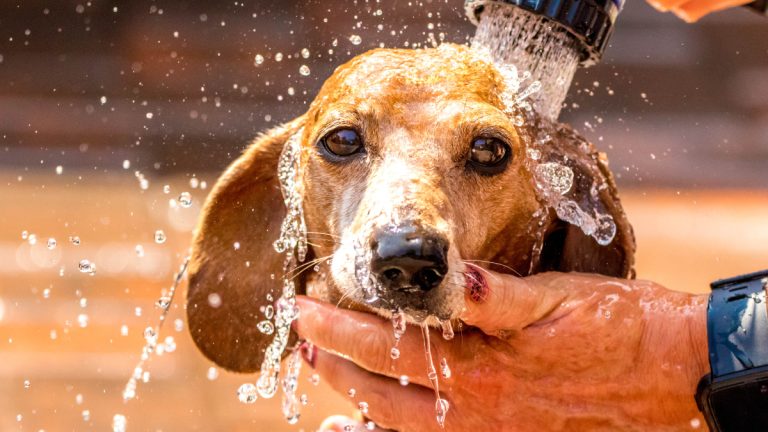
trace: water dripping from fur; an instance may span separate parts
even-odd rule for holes
[[[435,366],[431,349],[430,334],[428,326],[424,323],[422,326],[422,332],[424,345],[425,355],[427,363],[427,376],[434,391],[436,397],[435,414],[437,422],[442,429],[444,426],[445,420],[449,407],[448,401],[440,397],[438,375]]]
[[[280,361],[287,345],[290,334],[291,323],[298,318],[299,312],[295,302],[296,290],[295,283],[289,276],[300,262],[304,262],[307,252],[307,236],[302,204],[303,198],[301,187],[301,151],[300,140],[304,129],[300,129],[286,142],[278,164],[278,177],[286,208],[286,216],[281,226],[280,237],[273,243],[276,252],[285,254],[282,279],[283,285],[282,293],[277,302],[273,328],[274,338],[265,351],[265,355],[261,367],[261,373],[256,385],[259,395],[264,398],[271,398],[277,392],[281,367]],[[300,368],[290,361],[283,382],[283,391],[290,390],[287,394],[288,402],[283,404],[284,412],[290,423],[295,415],[297,421],[299,405],[295,395],[296,387],[293,375]]]

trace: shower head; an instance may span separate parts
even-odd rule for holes
[[[612,33],[614,24],[623,4],[623,0],[465,0],[465,7],[467,15],[476,26],[483,18],[483,13],[489,4],[505,4],[522,9],[536,15],[544,17],[556,24],[570,35],[578,42],[580,54],[580,66],[589,66],[595,64],[599,61]]]

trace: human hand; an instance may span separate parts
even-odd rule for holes
[[[440,392],[450,405],[444,428],[450,431],[481,430],[636,430],[686,428],[704,424],[692,398],[699,378],[708,371],[706,348],[706,297],[674,292],[648,281],[634,281],[582,274],[549,273],[523,278],[489,272],[485,278],[475,272],[480,283],[470,284],[462,320],[469,325],[451,341],[442,340],[438,331],[432,330],[432,348],[436,362],[445,357],[453,373],[449,379],[440,379]],[[379,426],[397,430],[420,431],[440,430],[435,418],[435,394],[429,385],[421,333],[411,325],[399,343],[400,357],[395,361],[388,354],[394,343],[392,323],[372,314],[341,309],[304,297],[298,298],[301,315],[295,327],[301,336],[314,344],[314,352],[305,354],[305,360],[337,391],[346,394],[350,388],[356,389],[355,403],[368,402],[367,416]],[[397,380],[402,375],[408,375],[411,384],[403,387]]]
[[[671,12],[688,23],[692,23],[697,21],[704,16],[710,13],[751,3],[754,0],[648,0],[649,4],[661,12]]]

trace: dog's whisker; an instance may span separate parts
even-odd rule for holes
[[[336,235],[328,233],[322,232],[307,231],[306,233],[308,234],[323,235],[335,238],[341,239],[341,236]]]
[[[293,274],[288,279],[292,280],[301,275],[304,271],[315,265],[319,264],[331,258],[334,255],[329,255],[324,257],[318,258],[302,264],[293,269]],[[285,276],[289,276],[288,274]]]
[[[519,277],[523,277],[523,275],[513,268],[501,263],[492,261],[480,260],[461,260],[466,264],[474,266],[472,267],[483,268],[473,263],[476,262],[485,263],[502,267],[508,270],[514,274]],[[485,268],[484,270],[488,271]]]
[[[330,246],[332,245],[321,245],[313,242],[307,241],[307,244],[314,247],[319,247]]]
[[[354,289],[356,290],[346,292],[343,294],[339,300],[336,305],[337,308],[340,307],[341,303],[348,298],[350,298],[354,293],[360,289],[356,288]]]

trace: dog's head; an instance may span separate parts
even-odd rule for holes
[[[413,320],[456,318],[463,308],[466,268],[481,267],[523,275],[543,270],[592,271],[627,277],[632,265],[633,237],[618,201],[610,174],[589,145],[566,129],[555,127],[509,106],[509,87],[502,73],[465,47],[449,45],[434,50],[373,50],[338,68],[324,85],[305,115],[261,137],[222,177],[209,197],[195,238],[188,299],[189,324],[193,337],[205,355],[227,368],[243,371],[257,370],[270,336],[259,331],[255,325],[269,316],[268,304],[279,296],[282,259],[272,248],[285,213],[276,176],[278,157],[288,139],[297,140],[300,169],[296,193],[301,193],[311,252],[324,279],[322,296],[351,308],[373,309],[384,314],[401,309]],[[564,222],[548,188],[542,188],[536,165],[547,162],[566,168],[573,176],[567,192],[586,217],[601,215],[612,219],[617,235],[606,245],[600,245],[589,231]],[[207,301],[214,292],[220,301]],[[309,271],[297,276],[305,282]]]

